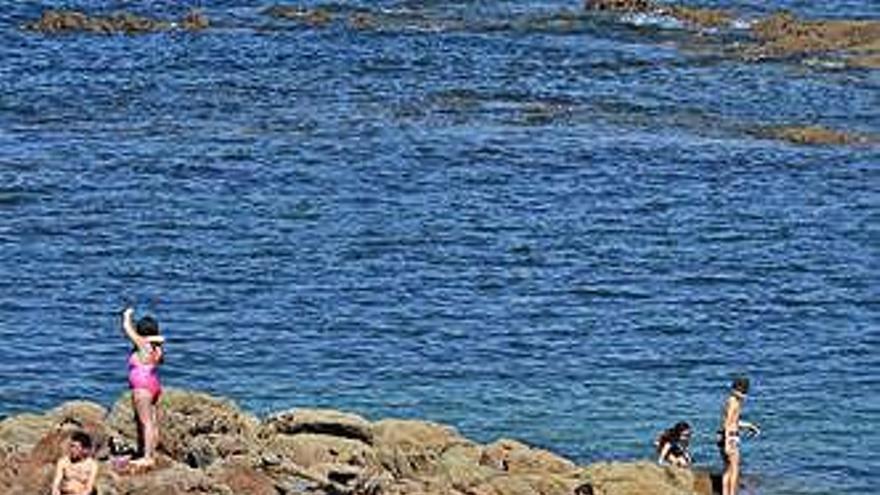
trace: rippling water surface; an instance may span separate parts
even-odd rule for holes
[[[745,469],[761,494],[871,493],[879,483],[880,421],[880,235],[880,152],[872,145],[804,147],[767,139],[752,130],[781,124],[818,125],[864,133],[880,133],[880,71],[824,69],[795,61],[753,63],[725,54],[717,38],[659,19],[585,15],[577,2],[342,2],[327,7],[339,19],[364,11],[385,20],[378,28],[358,29],[341,19],[320,27],[264,15],[269,2],[0,2],[0,415],[45,408],[75,397],[110,403],[125,389],[126,346],[115,313],[127,299],[158,316],[170,340],[164,383],[228,395],[256,412],[321,404],[367,415],[414,417],[450,423],[480,442],[510,436],[560,452],[580,462],[651,457],[652,436],[680,418],[695,424],[697,463],[718,466],[712,435],[729,378],[744,371],[754,380],[746,415],[764,426],[764,436],[745,445]],[[20,29],[53,3],[100,14],[122,7],[161,17],[179,17],[198,3],[214,24],[208,31],[134,36],[44,35]],[[878,3],[865,0],[822,2],[702,2],[742,12],[744,22],[780,7],[804,16],[880,18]],[[744,33],[722,33],[734,44]]]

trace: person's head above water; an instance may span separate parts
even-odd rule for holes
[[[748,378],[744,376],[739,376],[733,379],[732,386],[732,390],[736,391],[744,395],[748,394],[750,384]]]
[[[136,331],[139,335],[143,337],[156,336],[160,334],[158,322],[154,317],[150,316],[144,316],[137,322],[136,327]]]

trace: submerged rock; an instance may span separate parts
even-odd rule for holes
[[[264,14],[274,17],[289,20],[297,21],[313,27],[320,27],[325,26],[333,21],[333,14],[328,10],[321,8],[307,8],[298,6],[282,5],[274,5],[264,10]]]

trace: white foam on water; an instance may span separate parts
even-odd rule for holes
[[[681,21],[669,16],[655,14],[653,13],[628,13],[621,16],[621,21],[637,26],[654,26],[666,29],[681,29],[685,26]]]

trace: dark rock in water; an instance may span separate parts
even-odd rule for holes
[[[190,31],[197,31],[209,28],[210,23],[206,15],[198,10],[192,10],[183,18],[180,24],[183,29]]]
[[[733,15],[727,11],[718,9],[700,8],[695,8],[679,6],[673,6],[664,12],[685,24],[705,28],[714,28],[729,25],[733,19]]]
[[[366,13],[355,13],[348,17],[348,24],[351,28],[359,30],[370,30],[375,29],[379,26],[377,19],[373,15]]]
[[[77,32],[87,32],[108,34],[113,33],[120,33],[133,34],[160,31],[170,29],[169,23],[125,12],[116,13],[106,17],[90,16],[77,11],[49,10],[43,13],[40,20],[27,26],[28,29],[48,33]]]
[[[275,5],[264,10],[264,14],[278,18],[296,21],[306,24],[313,27],[319,27],[324,26],[333,21],[333,15],[328,10],[320,8],[306,8],[298,6],[280,5]]]
[[[647,0],[585,0],[584,7],[588,10],[622,12],[649,12],[657,10],[656,4]]]
[[[787,141],[795,144],[810,145],[841,145],[867,143],[871,140],[866,136],[860,134],[838,131],[818,126],[783,126],[779,127],[771,127],[762,129],[757,132],[760,135],[776,139]]]
[[[587,10],[629,13],[649,13],[673,17],[685,24],[698,27],[709,28],[729,25],[733,17],[728,11],[717,9],[688,7],[686,6],[657,4],[647,0],[586,0],[584,5]]]
[[[102,34],[139,34],[168,31],[175,27],[175,23],[137,15],[127,12],[120,12],[105,16],[90,16],[82,12],[63,10],[45,10],[38,21],[25,25],[26,29],[52,34],[57,33],[63,33],[84,32]],[[183,29],[194,31],[207,28],[209,24],[207,17],[203,13],[196,11],[191,11],[178,23]]]
[[[844,51],[869,59],[880,56],[880,21],[845,20],[847,19],[802,21],[789,12],[779,12],[754,24],[751,29],[752,34],[759,42],[759,46],[750,50],[752,56],[779,57],[837,51]]]

